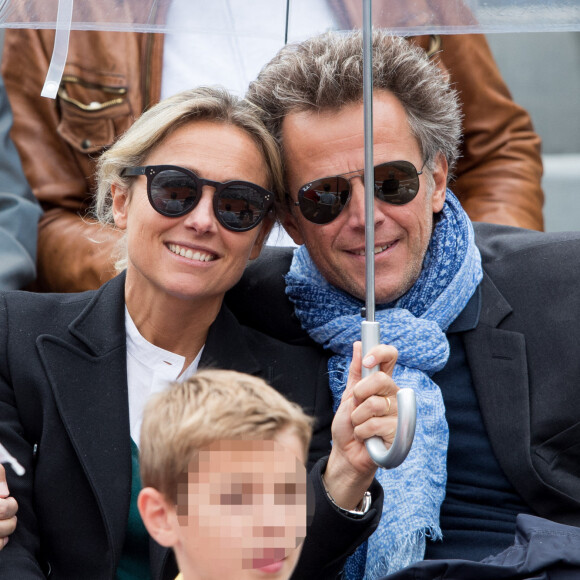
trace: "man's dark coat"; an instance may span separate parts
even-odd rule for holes
[[[580,233],[547,234],[528,230],[475,223],[476,242],[481,252],[484,272],[480,318],[476,328],[463,334],[465,348],[474,386],[486,429],[494,452],[509,481],[535,514],[565,524],[580,526]],[[250,323],[264,332],[295,344],[305,344],[309,341],[293,313],[293,306],[284,294],[284,275],[290,267],[291,250],[271,249],[249,267],[241,282],[227,298],[229,304],[245,323]]]

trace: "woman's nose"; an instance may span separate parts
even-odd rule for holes
[[[206,185],[202,189],[201,197],[193,210],[185,216],[185,226],[192,229],[199,233],[205,233],[217,230],[217,220],[214,212],[213,205],[214,188]]]

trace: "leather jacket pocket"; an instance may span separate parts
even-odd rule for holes
[[[58,94],[58,100],[61,118],[57,128],[59,135],[78,152],[86,154],[98,152],[111,145],[117,136],[129,128],[134,119],[127,94],[128,88],[125,79],[117,75],[106,75],[84,71],[80,74],[64,73]]]
[[[535,463],[542,478],[572,497],[580,498],[580,423],[579,422],[549,439],[535,450],[535,455],[543,460]]]

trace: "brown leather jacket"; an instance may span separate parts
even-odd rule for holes
[[[101,228],[85,218],[94,186],[95,161],[101,151],[130,126],[145,108],[159,100],[164,36],[153,34],[102,32],[71,32],[68,58],[58,98],[54,101],[40,96],[53,47],[54,32],[47,30],[6,30],[2,70],[14,114],[13,139],[21,156],[24,170],[35,195],[42,203],[46,212],[40,222],[38,253],[38,291],[78,291],[97,287],[114,275],[111,254],[119,233]],[[484,36],[443,36],[441,50],[435,54],[461,93],[463,103],[465,140],[463,154],[456,170],[457,179],[452,186],[472,219],[539,229],[543,228],[542,209],[540,139],[534,132],[528,114],[513,102],[496,66]],[[427,48],[431,42],[430,37],[420,37],[415,40]]]

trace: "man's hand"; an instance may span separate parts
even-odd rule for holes
[[[17,521],[16,514],[18,507],[16,500],[9,496],[9,491],[6,479],[5,471],[4,467],[0,463],[0,550],[5,546],[8,541],[9,537],[15,530]]]
[[[388,447],[392,444],[396,432],[397,422],[397,404],[396,395],[399,389],[391,377],[398,355],[396,348],[388,345],[380,345],[373,347],[362,362],[362,347],[360,341],[353,344],[353,358],[349,371],[348,382],[332,424],[333,446],[324,476],[326,488],[337,504],[346,509],[352,510],[359,504],[372,481],[377,467],[368,454],[363,441],[375,435],[381,436]],[[362,366],[371,368],[379,364],[379,371],[361,379]]]

